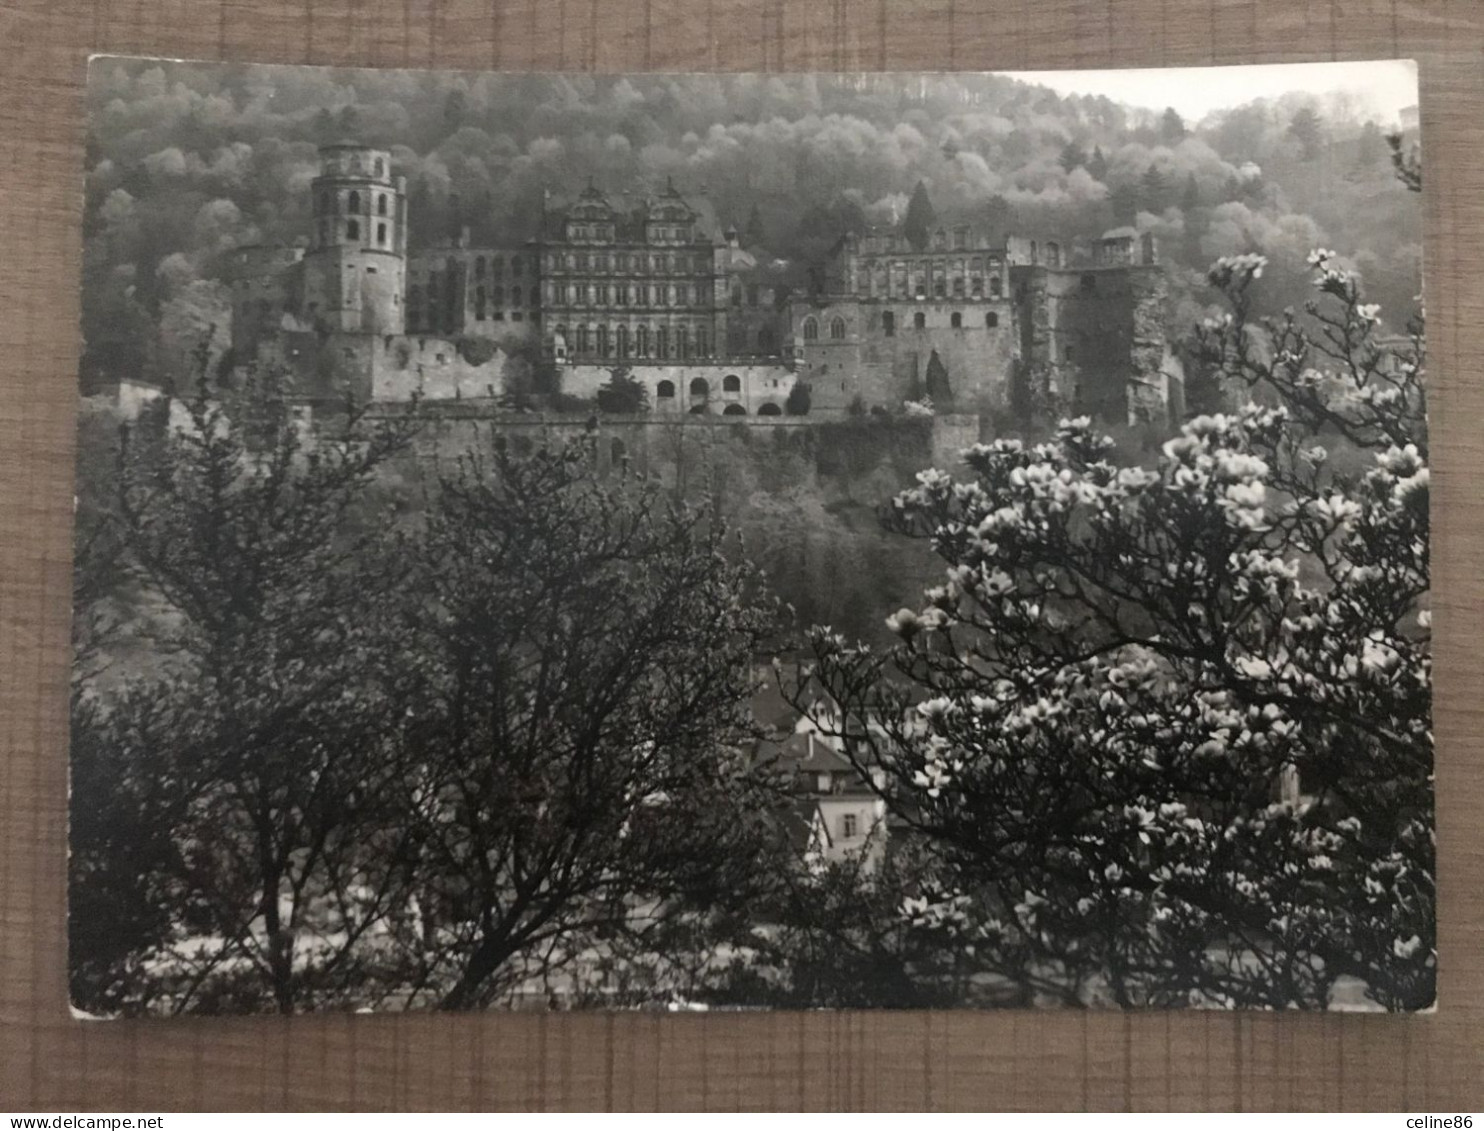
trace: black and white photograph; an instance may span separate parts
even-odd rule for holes
[[[1422,266],[1424,161],[1415,66],[1407,60],[1100,72],[602,75],[346,69],[95,56],[87,84],[70,719],[68,970],[75,1017],[459,1011],[1017,1010],[1433,1010],[1436,968],[1428,436]]]

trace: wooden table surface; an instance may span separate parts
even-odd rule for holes
[[[1484,1107],[1484,722],[1484,384],[1476,365],[1484,339],[1484,4],[1462,0],[500,0],[10,0],[0,4],[0,1111],[377,1108],[954,1109],[1379,1109],[1442,1113]],[[65,806],[71,491],[74,445],[85,60],[93,52],[272,62],[409,67],[602,70],[1052,69],[1410,57],[1419,60],[1426,163],[1426,262],[1433,442],[1437,768],[1440,874],[1440,1007],[1425,1016],[1111,1013],[388,1016],[82,1023],[68,1017],[65,987]]]

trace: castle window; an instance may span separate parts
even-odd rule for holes
[[[377,241],[379,245],[384,246],[387,240],[387,232],[385,223],[378,223],[377,228]]]
[[[830,324],[830,338],[837,341],[845,339],[846,334],[846,327],[843,318],[835,317]]]
[[[503,258],[499,256],[494,256],[491,261],[491,270],[493,275],[498,276],[502,274],[504,263]]]
[[[475,263],[475,276],[482,279],[485,275],[486,271],[486,262],[485,257],[481,256],[476,258]]]
[[[616,346],[617,356],[621,358],[626,358],[629,354],[629,343],[627,327],[621,325],[617,328],[616,335]]]
[[[378,157],[374,163],[374,174],[376,177],[380,177],[384,175],[384,161]]]
[[[510,316],[511,321],[518,322],[523,321],[524,316],[522,312],[518,310],[512,311]]]
[[[667,327],[660,326],[656,331],[656,356],[663,358],[668,356],[669,350],[669,336]]]
[[[952,329],[962,328],[962,314],[956,311],[951,314],[950,324]]]
[[[956,298],[963,298],[965,291],[964,279],[960,276],[956,276],[953,281],[953,296]]]
[[[1064,348],[1064,360],[1071,363],[1074,359],[1074,348],[1069,345]]]
[[[704,401],[709,395],[709,386],[706,380],[701,377],[696,377],[690,382],[689,389],[689,393],[692,401],[700,400]]]
[[[357,191],[352,190],[349,194],[347,209],[349,213],[356,214],[360,212],[360,197]]]
[[[511,289],[511,295],[510,306],[518,306],[522,305],[523,296],[521,287],[514,285]],[[586,286],[584,285],[581,289],[583,293],[582,297],[585,302],[586,296]]]
[[[730,416],[746,416],[746,407],[739,403],[732,403],[727,405],[723,410],[723,415]]]
[[[968,229],[960,226],[955,232],[954,246],[958,249],[964,249],[968,247]]]
[[[946,236],[944,230],[940,228],[933,233],[932,242],[933,249],[943,249],[946,245]]]
[[[886,311],[882,313],[881,320],[882,329],[884,337],[892,337],[895,333],[895,322],[894,313],[890,311]]]
[[[857,837],[858,827],[857,815],[852,813],[842,814],[841,823],[841,835],[843,839],[851,839]]]
[[[934,296],[941,299],[946,297],[946,281],[940,274],[935,278],[934,285]]]
[[[639,326],[636,332],[636,354],[639,356],[648,356],[650,349],[650,335],[648,327],[644,326]]]
[[[806,342],[818,340],[818,326],[817,322],[813,317],[805,318],[803,325],[803,337]]]
[[[920,330],[925,329],[925,314],[919,311],[914,314],[914,328]]]
[[[997,298],[1001,297],[1003,292],[1002,278],[998,275],[993,275],[990,280],[990,293],[992,297]]]
[[[741,389],[741,384],[740,377],[734,374],[727,374],[723,380],[723,391],[726,393],[740,393]]]
[[[476,310],[475,315],[477,320],[483,321],[486,317],[486,289],[482,286],[476,287]]]
[[[588,353],[590,341],[589,336],[589,326],[582,325],[577,328],[576,337],[576,350],[579,355],[584,355]]]
[[[985,323],[987,328],[997,328],[999,324],[999,316],[997,312],[988,312],[985,316]]]
[[[627,458],[626,446],[622,440],[616,437],[610,442],[610,454],[611,462],[615,464],[626,462]]]
[[[689,330],[687,326],[682,325],[676,329],[676,352],[678,357],[685,358],[689,356],[690,347],[689,336]]]
[[[1081,275],[1080,282],[1080,288],[1083,293],[1094,293],[1096,290],[1096,275],[1089,273]]]
[[[770,402],[766,402],[759,407],[758,411],[758,415],[763,416],[778,416],[782,415],[782,411],[776,403]]]
[[[1058,269],[1061,265],[1061,257],[1060,248],[1057,243],[1051,242],[1046,245],[1047,259],[1050,266]]]
[[[668,380],[663,380],[658,383],[656,390],[656,396],[658,400],[674,400],[676,393],[676,389],[674,383]]]
[[[346,234],[348,239],[359,239],[359,223],[355,220],[348,220],[346,226]]]
[[[695,352],[696,356],[704,357],[709,355],[709,344],[707,332],[704,327],[698,327],[696,333],[696,339]]]
[[[521,256],[516,255],[511,257],[511,271],[513,275],[518,276],[522,275],[524,264]]]
[[[378,195],[378,215],[385,216],[387,215],[387,198],[384,194]]]

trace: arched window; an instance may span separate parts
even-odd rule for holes
[[[941,299],[946,297],[946,282],[944,277],[939,273],[934,280],[934,296]]]
[[[590,335],[589,327],[585,325],[581,325],[577,327],[576,341],[576,352],[580,355],[585,355],[589,352],[590,340]]]
[[[657,399],[664,400],[673,400],[676,394],[675,384],[669,380],[663,380],[658,383],[656,391]]]
[[[959,312],[952,312],[950,321],[951,327],[956,329],[962,327],[962,314]]]
[[[501,308],[505,305],[504,300],[504,287],[497,285],[492,289],[493,305],[497,308]]]
[[[741,381],[739,376],[735,374],[728,374],[723,379],[723,391],[726,393],[740,393],[741,389]]]
[[[491,261],[491,270],[493,275],[499,276],[503,273],[504,259],[499,256],[494,256]]]
[[[352,190],[348,196],[347,211],[352,214],[356,214],[360,212],[360,197],[358,191]]]
[[[709,396],[709,386],[705,378],[697,377],[692,379],[689,385],[689,393],[692,400],[705,399]]]
[[[650,345],[650,335],[648,327],[644,326],[639,326],[636,332],[636,344],[635,351],[637,356],[648,356]]]
[[[348,239],[359,239],[359,223],[355,220],[348,220],[346,226],[346,234]]]
[[[629,356],[629,341],[628,328],[620,324],[616,331],[616,349],[618,357],[625,358]]]
[[[676,329],[676,352],[678,357],[685,358],[690,355],[689,327],[682,325]]]
[[[782,411],[779,405],[772,402],[766,402],[759,407],[758,412],[758,416],[778,416],[782,415]]]
[[[890,311],[884,311],[881,317],[882,330],[885,337],[892,337],[895,333],[895,320],[894,313]]]
[[[384,161],[378,157],[374,163],[374,174],[376,177],[380,177],[384,175]]]
[[[667,327],[661,326],[656,330],[655,339],[655,349],[657,357],[664,358],[668,356],[669,346],[669,335]]]
[[[723,410],[723,415],[730,416],[744,416],[747,414],[746,409],[741,403],[732,403],[727,405]]]
[[[709,341],[707,332],[704,327],[698,327],[696,333],[695,356],[704,357],[709,355]]]
[[[818,325],[816,320],[812,317],[807,317],[803,324],[803,336],[805,341],[815,341],[818,337]]]
[[[830,324],[830,336],[832,340],[844,340],[846,333],[846,327],[843,318],[835,317]]]
[[[387,231],[385,223],[378,223],[377,228],[377,241],[379,246],[385,246],[387,239]]]
[[[997,298],[1002,296],[1003,286],[1001,276],[995,275],[990,278],[990,290],[991,296]]]
[[[608,356],[610,351],[610,336],[609,327],[605,325],[600,325],[597,329],[597,351],[600,356]]]
[[[987,328],[996,328],[999,324],[999,316],[997,312],[987,312],[985,318],[985,323]]]
[[[914,314],[914,328],[920,330],[925,328],[925,314],[919,311]]]
[[[387,198],[385,194],[380,194],[378,197],[378,215],[385,216],[387,215]]]
[[[479,285],[476,289],[476,307],[475,316],[477,320],[485,320],[486,316],[486,307],[487,297],[485,288]]]

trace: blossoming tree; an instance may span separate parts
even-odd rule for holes
[[[1190,420],[1150,466],[1118,466],[1113,443],[1084,419],[1064,421],[1052,440],[1032,445],[1005,438],[967,451],[967,478],[930,470],[894,502],[893,526],[928,538],[948,566],[945,582],[887,622],[901,641],[886,652],[851,646],[827,629],[815,630],[812,676],[841,708],[854,759],[886,768],[885,796],[899,822],[936,849],[937,865],[906,898],[901,912],[916,928],[978,955],[983,968],[1065,1001],[1324,1008],[1341,984],[1392,1010],[1424,1007],[1434,999],[1434,929],[1427,462],[1421,319],[1405,338],[1383,336],[1378,312],[1330,251],[1312,255],[1316,294],[1304,311],[1256,322],[1248,305],[1265,263],[1258,255],[1218,260],[1209,276],[1231,308],[1196,331],[1200,359],[1251,392],[1245,408]]]

